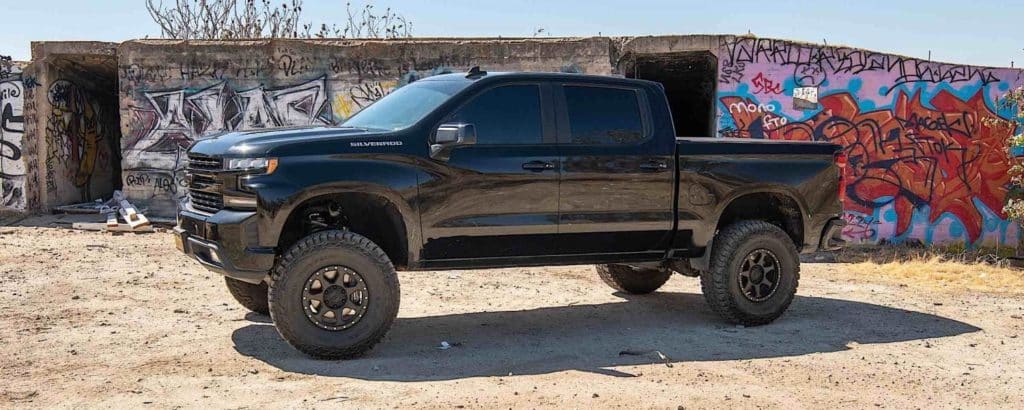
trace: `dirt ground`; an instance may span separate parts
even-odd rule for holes
[[[402,310],[388,337],[363,359],[340,362],[310,360],[292,349],[280,338],[266,316],[246,312],[231,300],[220,277],[176,253],[169,233],[115,235],[50,227],[53,222],[26,221],[31,227],[0,227],[0,407],[187,407],[232,408],[277,406],[308,408],[608,408],[802,408],[1024,408],[1024,295],[1019,288],[1002,293],[938,290],[928,286],[860,279],[845,272],[842,264],[804,263],[800,292],[787,315],[771,325],[748,329],[725,324],[704,305],[696,279],[675,276],[660,292],[645,296],[617,295],[599,281],[591,266],[401,273]],[[620,355],[625,351],[653,351],[642,355]],[[438,349],[443,340],[455,347]]]

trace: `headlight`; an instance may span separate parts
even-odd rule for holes
[[[227,171],[237,171],[262,170],[267,174],[273,173],[277,166],[277,158],[233,158],[228,161]]]

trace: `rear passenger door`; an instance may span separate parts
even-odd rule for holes
[[[580,83],[565,83],[555,87],[555,95],[561,171],[559,210],[559,248],[561,254],[596,254],[631,253],[639,259],[651,258],[665,251],[673,225],[674,141],[661,141],[655,137],[647,93],[643,88]]]

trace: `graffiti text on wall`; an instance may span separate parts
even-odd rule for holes
[[[144,92],[144,105],[132,107],[128,139],[124,145],[125,169],[124,181],[126,189],[136,193],[146,192],[152,197],[183,199],[184,183],[181,172],[185,164],[184,152],[194,141],[221,131],[246,130],[287,126],[330,125],[338,122],[337,115],[331,108],[325,77],[278,88],[259,87],[236,90],[223,81],[199,89],[184,88],[178,89]]]
[[[719,87],[720,135],[732,137],[828,141],[842,145],[849,159],[845,235],[854,241],[917,240],[928,243],[959,239],[973,245],[986,240],[1012,244],[1018,240],[1019,228],[1006,220],[1001,208],[1006,194],[1008,161],[1005,142],[1010,130],[989,125],[988,119],[1013,115],[993,109],[995,96],[1024,80],[1019,70],[955,66],[844,48],[818,47],[775,40],[743,38],[723,44]],[[781,94],[765,93],[766,78],[782,80]],[[758,73],[748,79],[745,72]]]
[[[348,86],[332,98],[326,76],[284,87],[235,88],[222,81],[200,88],[184,88],[143,92],[144,103],[130,110],[129,132],[124,148],[126,171],[124,178],[126,188],[137,194],[145,192],[152,197],[169,197],[181,201],[184,194],[182,173],[185,149],[193,142],[220,131],[245,130],[286,126],[331,125],[339,123],[359,110],[385,96],[395,88],[430,76],[452,72],[450,68],[441,67],[430,70],[409,71],[394,80],[368,78]],[[388,74],[371,72],[376,70],[375,66],[354,65],[344,67],[369,77]]]
[[[25,208],[25,166],[22,149],[24,129],[23,109],[24,105],[24,91],[19,72],[10,63],[10,57],[0,56],[0,88],[0,209],[8,208],[21,210]]]
[[[344,56],[301,57],[305,53],[278,46],[269,58],[249,57],[216,61],[191,60],[173,63],[140,61],[120,67],[122,102],[125,133],[122,140],[124,188],[128,194],[156,215],[171,215],[184,197],[184,181],[185,149],[194,142],[219,132],[287,126],[336,125],[397,88],[427,77],[458,71],[473,66],[471,59],[461,54],[445,55],[428,59],[385,59]],[[579,64],[560,62],[552,71],[584,72]]]
[[[174,154],[187,147],[198,137],[225,130],[240,130],[295,125],[329,124],[333,122],[332,114],[327,105],[327,92],[324,79],[323,78],[280,89],[266,89],[262,87],[238,91],[228,88],[223,82],[198,90],[184,89],[144,93],[149,107],[134,109],[132,123],[133,141],[130,146],[131,150]]]
[[[841,74],[855,75],[873,72],[890,73],[894,74],[890,90],[901,84],[916,82],[941,83],[972,83],[979,82],[986,85],[1000,81],[990,69],[960,65],[943,64],[862,50],[840,47],[822,47],[817,45],[796,43],[782,40],[751,38],[738,38],[725,44],[721,58],[720,82],[728,84],[744,81],[747,65],[764,64],[788,67],[797,85],[803,87],[822,86],[830,75]]]

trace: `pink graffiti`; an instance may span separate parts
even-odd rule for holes
[[[754,93],[759,94],[772,94],[779,95],[783,93],[783,90],[781,84],[766,77],[765,77],[763,73],[758,73],[752,80],[752,84],[754,87]]]

